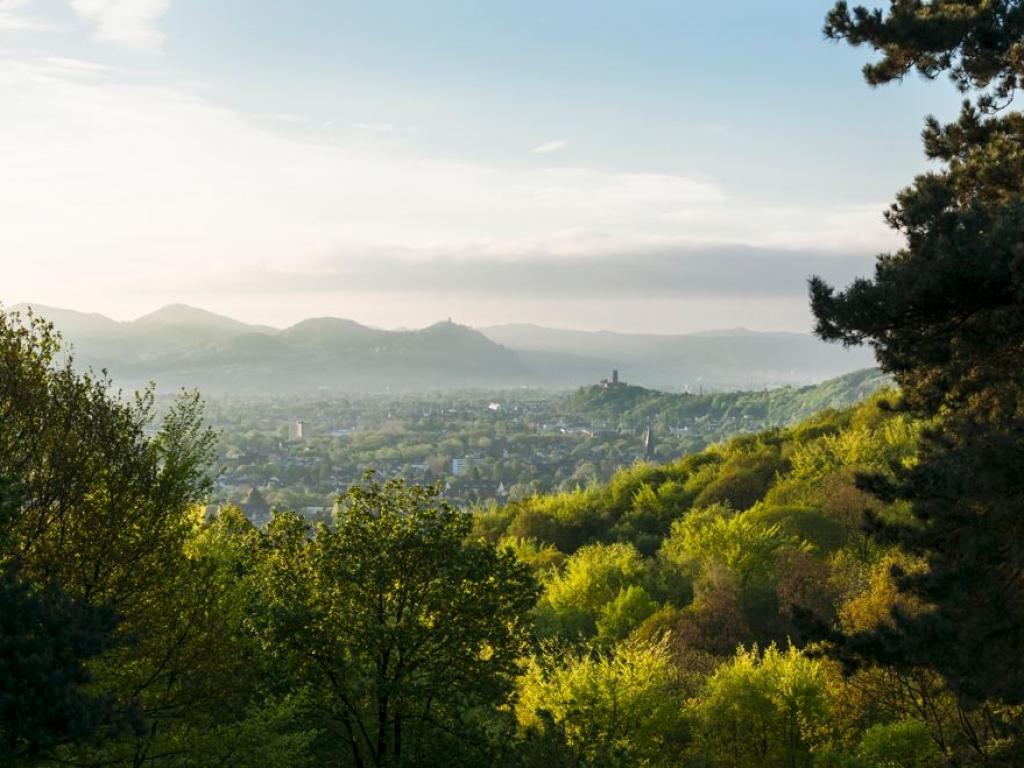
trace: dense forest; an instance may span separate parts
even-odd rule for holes
[[[149,400],[121,401],[107,387],[59,362],[57,342],[45,325],[16,325],[6,315],[2,326],[4,531],[2,734],[6,761],[21,765],[501,765],[926,766],[994,759],[1009,748],[1018,710],[987,701],[967,708],[931,668],[862,663],[849,668],[826,652],[834,640],[812,637],[811,617],[848,634],[890,627],[894,609],[912,616],[926,610],[921,600],[900,594],[893,568],[915,574],[927,565],[921,556],[875,539],[863,528],[866,513],[895,525],[913,520],[907,501],[880,501],[857,485],[860,474],[891,479],[916,462],[925,420],[893,409],[901,397],[890,389],[849,410],[829,410],[792,427],[743,436],[664,465],[640,463],[599,486],[470,511],[455,511],[431,488],[366,477],[340,500],[332,523],[312,525],[294,513],[277,513],[266,527],[256,528],[234,509],[208,519],[201,511],[213,441],[195,397],[182,397],[154,433]]]
[[[16,764],[319,765],[465,764],[668,765],[808,765],[826,755],[858,759],[898,747],[922,760],[940,754],[936,737],[951,750],[971,751],[955,703],[937,679],[868,669],[847,680],[836,663],[796,650],[801,609],[857,629],[884,623],[895,594],[888,568],[915,560],[867,539],[861,528],[862,507],[905,520],[905,504],[878,505],[854,484],[856,471],[885,471],[914,457],[919,422],[883,408],[887,393],[850,411],[830,411],[796,427],[747,436],[666,465],[640,464],[615,476],[610,484],[471,512],[453,510],[434,489],[368,477],[340,500],[333,523],[313,526],[294,513],[278,513],[263,529],[252,526],[236,509],[208,519],[201,511],[213,443],[196,397],[183,397],[153,433],[150,400],[120,401],[102,381],[73,372],[46,326],[16,324],[6,315],[2,324],[5,546],[2,722],[6,759]],[[919,718],[907,685],[929,697],[929,715]]]
[[[0,313],[0,763],[22,766],[691,766],[695,768],[914,768],[1024,765],[1024,551],[1021,536],[1024,482],[1024,116],[1008,108],[1023,79],[1024,6],[1015,0],[892,0],[886,12],[837,4],[826,19],[825,34],[880,53],[864,74],[876,86],[918,72],[931,79],[947,72],[969,100],[954,124],[927,121],[923,142],[936,167],[899,194],[887,217],[906,245],[878,259],[874,275],[839,291],[815,277],[809,286],[819,336],[845,344],[869,343],[894,386],[847,410],[826,410],[796,425],[742,436],[664,464],[639,463],[600,485],[471,510],[454,510],[434,488],[368,474],[338,499],[331,521],[314,524],[289,511],[256,528],[235,508],[206,515],[215,445],[198,396],[185,393],[157,420],[151,393],[124,399],[104,377],[78,372],[48,324]]]

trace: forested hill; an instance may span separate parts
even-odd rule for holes
[[[107,369],[118,385],[131,390],[155,380],[161,389],[198,388],[206,394],[355,393],[403,392],[448,389],[534,387],[561,390],[599,379],[615,368],[644,385],[678,390],[703,385],[723,389],[815,382],[871,363],[869,352],[829,346],[809,335],[732,331],[675,336],[569,332],[520,325],[479,330],[446,320],[419,330],[382,330],[337,317],[310,318],[284,329],[245,323],[223,315],[179,304],[170,305],[132,321],[120,322],[104,316],[32,304],[72,345],[78,368]],[[11,309],[24,312],[30,305],[16,305]]]
[[[928,605],[899,593],[899,573],[920,574],[928,564],[921,556],[866,533],[866,513],[898,526],[913,522],[908,504],[867,494],[858,478],[890,479],[918,462],[923,420],[881,404],[897,395],[886,391],[849,410],[827,410],[794,426],[741,436],[666,464],[637,463],[604,483],[465,512],[446,504],[439,489],[366,476],[338,499],[331,524],[310,526],[300,514],[279,511],[260,529],[233,508],[206,516],[215,433],[205,427],[201,402],[185,394],[157,425],[148,399],[128,402],[68,366],[48,328],[13,324],[0,312],[0,599],[5,659],[0,761],[2,765],[278,768],[333,766],[561,766],[906,768],[1020,766],[1015,754],[995,762],[1008,741],[990,725],[993,709],[958,707],[945,680],[927,670],[883,662],[847,669],[805,646],[807,619],[825,628],[824,642],[890,629],[895,616],[927,615]],[[1001,716],[1019,734],[1018,707]],[[400,748],[409,760],[375,760]]]
[[[553,546],[567,556],[593,543],[626,542],[651,555],[663,547],[671,528],[680,526],[692,515],[713,513],[728,518],[744,512],[803,537],[823,552],[831,552],[845,541],[861,539],[860,517],[866,509],[881,509],[878,502],[857,488],[858,472],[891,473],[893,464],[908,462],[916,451],[919,422],[884,405],[897,396],[888,388],[852,408],[825,410],[788,427],[738,436],[665,464],[641,463],[616,473],[608,483],[564,493],[535,495],[497,510],[479,512],[478,531],[487,537],[506,536],[511,542],[524,538],[542,546]]]
[[[553,495],[541,495],[476,514],[476,533],[511,548],[537,572],[543,586],[536,610],[538,635],[553,639],[520,678],[516,715],[521,725],[551,730],[568,744],[566,753],[587,755],[587,765],[612,764],[608,754],[624,755],[619,765],[748,767],[813,765],[854,767],[972,765],[979,750],[997,750],[980,714],[957,708],[941,679],[918,670],[865,665],[844,676],[839,665],[798,648],[803,618],[811,614],[849,634],[886,626],[895,611],[921,612],[920,604],[903,599],[895,589],[895,569],[920,570],[921,560],[865,534],[866,512],[900,523],[910,518],[905,506],[883,502],[857,487],[860,472],[885,477],[914,461],[922,423],[880,404],[891,395],[884,393],[852,409],[825,412],[790,428],[740,437],[666,465],[640,464],[617,474],[609,484]],[[613,741],[610,723],[631,722],[629,735]]]
[[[677,427],[694,422],[748,424],[752,429],[790,424],[827,408],[843,408],[858,402],[891,383],[889,378],[875,368],[861,370],[814,385],[803,387],[784,387],[759,391],[727,392],[704,394],[668,393],[623,383],[588,386],[579,390],[567,399],[565,406],[569,414],[607,420],[618,425],[635,427],[651,421]]]

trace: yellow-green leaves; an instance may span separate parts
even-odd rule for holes
[[[685,748],[687,731],[683,692],[679,671],[670,658],[667,643],[663,640],[646,643],[635,642],[620,645],[610,654],[583,652],[560,653],[553,649],[529,662],[518,684],[517,719],[523,729],[559,728],[573,753],[590,765],[677,766]]]
[[[740,649],[732,660],[718,669],[708,681],[705,690],[693,703],[702,751],[710,757],[714,765],[728,765],[734,768],[762,768],[766,766],[812,766],[814,750],[829,745],[830,706],[826,695],[825,676],[820,662],[808,658],[792,647],[782,650],[772,645],[762,651],[755,646],[749,649]]]

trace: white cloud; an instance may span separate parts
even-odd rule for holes
[[[563,140],[553,140],[534,147],[531,151],[538,154],[547,154],[555,152],[565,148],[568,144],[568,142]]]
[[[183,285],[201,286],[205,281],[254,272],[310,272],[339,260],[394,269],[394,256],[410,260],[513,260],[525,257],[586,259],[602,254],[720,242],[823,249],[884,248],[888,238],[878,207],[849,209],[825,204],[785,208],[744,204],[712,180],[667,173],[638,173],[586,168],[504,168],[423,155],[410,144],[367,142],[345,132],[317,133],[336,140],[315,142],[282,127],[217,106],[185,90],[121,78],[113,71],[67,58],[0,59],[0,101],[5,107],[0,126],[0,166],[5,170],[0,192],[0,266],[6,299],[81,306],[85,300],[116,313],[145,293],[144,305],[185,297]]]
[[[162,43],[164,37],[157,27],[159,21],[169,8],[171,0],[71,0],[72,7],[81,18],[94,25],[96,39],[103,41],[116,43],[139,49],[149,50],[158,49]]]
[[[31,4],[31,0],[0,0],[0,31],[32,31],[49,29],[50,25],[25,13],[25,9]]]

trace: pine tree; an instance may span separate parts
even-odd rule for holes
[[[946,72],[968,98],[957,121],[944,125],[929,117],[923,135],[926,154],[941,165],[901,192],[887,214],[889,224],[906,238],[904,248],[878,257],[873,278],[858,280],[839,293],[817,276],[810,281],[811,301],[820,337],[846,344],[871,343],[881,366],[901,384],[902,406],[933,424],[922,439],[918,464],[898,472],[895,482],[865,477],[863,484],[884,498],[910,501],[916,520],[909,526],[874,523],[875,532],[923,558],[929,567],[922,574],[898,574],[899,589],[927,601],[934,609],[916,616],[898,615],[894,627],[843,639],[841,652],[850,660],[929,667],[941,673],[962,701],[970,705],[988,699],[1012,705],[1024,699],[1024,504],[1024,222],[1024,115],[1008,108],[1024,81],[1024,8],[1019,1],[892,0],[887,11],[837,4],[828,15],[824,33],[834,39],[874,48],[882,57],[864,68],[871,85],[889,83],[915,71],[930,79]]]

